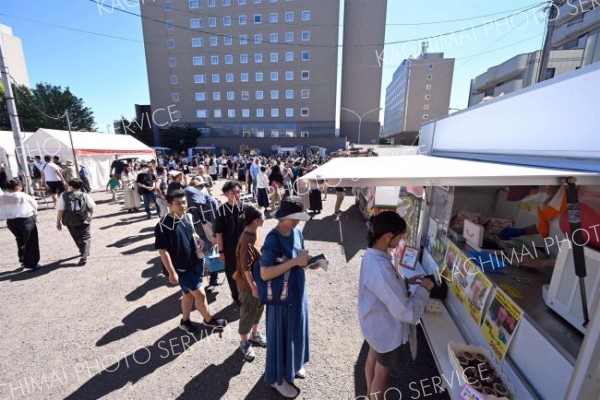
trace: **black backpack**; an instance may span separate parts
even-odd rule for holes
[[[63,225],[70,227],[79,226],[90,223],[89,214],[85,198],[83,193],[67,192],[69,193],[63,193],[63,200],[65,204],[65,209],[61,220]]]

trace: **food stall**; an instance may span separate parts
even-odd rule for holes
[[[598,117],[596,88],[600,86],[600,66],[592,65],[535,86],[469,109],[424,126],[420,134],[421,155],[333,160],[301,178],[308,184],[323,180],[330,186],[381,187],[423,188],[420,211],[419,261],[413,268],[401,268],[407,276],[418,274],[433,275],[438,284],[446,283],[449,288],[447,295],[435,312],[425,314],[421,322],[439,371],[437,379],[454,399],[474,398],[545,399],[597,399],[600,388],[600,255],[597,241],[598,225],[594,225],[600,209],[596,201],[600,186],[600,121]],[[529,235],[501,240],[497,236],[504,228],[521,228],[533,224],[542,235]],[[492,371],[486,378],[474,379],[467,373],[475,361]],[[560,104],[565,117],[551,119],[547,110]]]

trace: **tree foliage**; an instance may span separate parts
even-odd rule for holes
[[[64,116],[68,110],[72,131],[95,131],[93,113],[90,108],[84,106],[83,100],[75,96],[68,87],[64,88],[46,83],[38,83],[34,88],[30,89],[23,85],[12,85],[14,95],[22,130],[33,132],[40,128],[68,130],[67,120]],[[6,109],[4,89],[0,93],[1,110],[0,121],[0,129],[10,129],[10,123]],[[63,118],[56,119],[50,117],[61,117]]]

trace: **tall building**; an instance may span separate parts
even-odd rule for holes
[[[5,60],[10,74],[14,81],[21,85],[30,86],[26,63],[22,45],[21,39],[13,35],[12,27],[0,24],[0,40],[2,40]]]
[[[346,0],[344,4],[344,19],[342,75],[340,122],[340,131],[342,136],[346,136],[350,142],[367,144],[378,143],[380,126],[379,115],[382,78],[382,69],[381,60],[384,46],[387,8],[387,0]],[[330,1],[322,1],[324,5]]]
[[[393,143],[411,145],[415,140],[422,124],[426,123],[433,119],[443,117],[448,115],[454,67],[454,58],[444,58],[443,53],[427,53],[425,43],[422,54],[416,59],[405,59],[394,74],[391,82],[386,89],[386,97],[383,132],[383,137]]]
[[[596,0],[555,0],[552,10],[554,14],[550,19],[548,27],[553,31],[548,44],[550,53],[544,79],[548,79],[593,63],[600,61],[600,3]],[[500,64],[490,68],[485,72],[472,80],[469,101],[469,106],[480,103],[484,97],[490,96],[494,97],[504,93],[509,93],[534,84],[539,81],[541,50],[530,53],[520,54]]]
[[[190,125],[198,128],[200,145],[213,145],[237,153],[242,137],[245,146],[250,147],[255,142],[274,150],[279,146],[301,146],[307,143],[307,138],[322,140],[335,139],[336,98],[339,22],[339,0],[191,0],[187,1],[158,0],[150,2],[140,2],[143,19],[143,30],[152,110],[171,108],[172,123]]]

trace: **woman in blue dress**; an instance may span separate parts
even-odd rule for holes
[[[265,375],[265,383],[270,385],[286,398],[295,398],[299,393],[298,389],[291,385],[296,377],[305,378],[304,364],[309,361],[308,312],[304,268],[308,263],[308,253],[304,248],[304,241],[301,231],[296,227],[300,221],[307,221],[311,218],[304,210],[301,199],[296,196],[290,196],[281,201],[281,207],[271,215],[280,221],[265,239],[260,260],[260,272],[263,280],[268,281],[290,272],[288,283],[288,295],[292,305],[266,305],[267,351]]]

